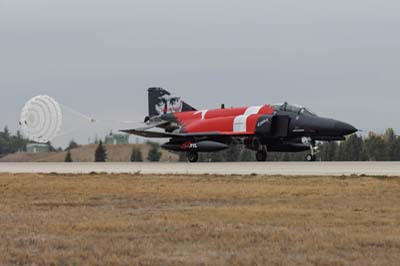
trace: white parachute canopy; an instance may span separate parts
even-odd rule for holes
[[[33,98],[28,101],[23,108],[21,113],[20,124],[22,131],[26,137],[33,141],[41,143],[46,143],[53,140],[59,133],[61,129],[62,125],[62,112],[59,103],[49,96],[45,95],[41,95]]]

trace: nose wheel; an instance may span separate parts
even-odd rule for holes
[[[308,154],[306,157],[306,161],[311,162],[312,162],[316,161],[316,157],[315,154]]]
[[[198,161],[199,157],[198,153],[194,151],[191,151],[187,153],[187,157],[189,162],[192,163],[194,163]]]
[[[314,143],[316,142],[311,142],[310,145],[310,154],[307,154],[306,158],[305,158],[307,162],[312,162],[316,161],[316,154],[318,151],[318,146]]]

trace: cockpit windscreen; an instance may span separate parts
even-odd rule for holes
[[[284,111],[300,115],[313,116],[317,116],[316,114],[304,107],[297,105],[293,105],[286,103],[282,103],[284,104],[276,104],[272,105],[273,108],[277,110]]]

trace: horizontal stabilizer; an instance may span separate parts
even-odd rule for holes
[[[153,122],[149,123],[144,127],[138,128],[136,129],[142,131],[158,127],[165,125],[169,123],[168,121],[161,121],[157,122]]]

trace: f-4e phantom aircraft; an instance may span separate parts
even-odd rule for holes
[[[220,109],[206,110],[197,110],[178,97],[171,96],[169,92],[161,88],[150,88],[148,92],[149,108],[149,115],[145,119],[146,126],[141,128],[120,131],[149,138],[168,138],[169,142],[162,145],[163,148],[172,151],[187,153],[187,157],[190,162],[197,162],[199,152],[214,152],[226,149],[232,144],[244,144],[246,148],[256,151],[256,161],[267,161],[267,152],[300,152],[309,150],[311,152],[304,158],[308,161],[316,161],[317,141],[344,141],[346,136],[358,131],[356,128],[349,124],[329,118],[320,117],[304,107],[286,103],[234,108],[226,108],[222,105]],[[151,130],[160,127],[163,131]]]

